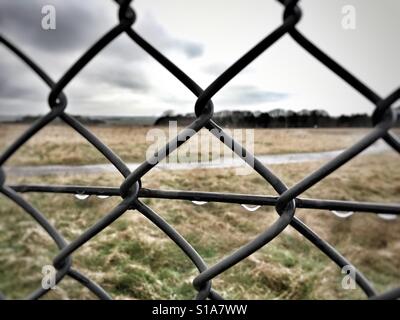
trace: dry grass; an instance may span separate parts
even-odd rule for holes
[[[49,125],[42,130],[27,143],[9,160],[8,164],[15,165],[61,164],[83,164],[106,163],[107,161],[97,150],[69,127],[61,125]],[[271,154],[303,152],[327,151],[341,149],[350,145],[366,133],[368,129],[254,129],[254,150],[256,154]],[[155,142],[145,138],[151,127],[143,127],[89,126],[90,130],[94,133],[126,162],[136,162],[144,160],[148,147]],[[3,149],[13,141],[26,129],[27,125],[2,125],[0,127],[0,149]],[[211,134],[204,128],[197,137],[189,142],[192,149],[199,145],[196,140],[200,142],[202,138]],[[222,148],[220,144],[215,144],[211,142],[209,156],[211,157],[213,150]],[[169,129],[160,127],[156,130],[162,130],[167,133]],[[226,149],[222,147],[223,153]],[[199,153],[198,158],[202,158]],[[216,141],[213,137],[212,141]]]
[[[140,214],[134,211],[129,211],[74,254],[74,266],[99,283],[116,298],[150,299],[155,298],[179,299],[192,297],[196,294],[190,283],[197,272],[191,263],[169,239]],[[213,287],[226,298],[261,299],[281,298],[300,299],[360,298],[365,297],[360,290],[342,290],[341,285],[342,275],[338,267],[290,227],[269,244],[213,281]],[[340,219],[325,211],[297,210],[297,216],[333,245],[371,279],[380,292],[400,284],[400,221],[384,221],[371,214],[358,213],[347,219]],[[146,203],[163,217],[188,239],[210,265],[252,239],[276,220],[277,216],[272,208],[263,207],[255,212],[248,212],[238,205],[213,203],[197,206],[190,202],[147,199]],[[12,298],[22,297],[40,284],[42,265],[50,263],[57,251],[51,240],[24,212],[4,198],[0,196],[0,290]],[[392,202],[399,202],[400,186],[400,173],[397,154],[386,153],[381,155],[358,157],[307,192],[305,197]],[[272,194],[271,188],[255,174],[242,177],[236,175],[234,170],[199,170],[180,172],[153,171],[144,177],[142,186],[155,188],[218,191],[259,194]],[[81,201],[71,195],[25,194],[25,198],[42,211],[70,242],[112,208],[121,199],[111,198],[103,200],[94,197]],[[122,180],[117,174],[78,176],[74,175],[21,178],[9,177],[8,182],[109,185],[118,186]],[[290,187],[322,163],[310,163],[270,166]],[[91,294],[71,280],[65,280],[48,296],[55,298],[92,298]],[[310,149],[317,147],[311,142],[312,130],[295,130],[287,140],[301,134],[309,138]],[[318,138],[325,135],[327,141],[342,140],[326,129]],[[283,130],[263,131],[275,134],[274,139],[283,139]],[[279,150],[279,145],[269,149]]]

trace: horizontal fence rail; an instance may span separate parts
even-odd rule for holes
[[[129,210],[135,210],[147,218],[162,231],[187,255],[199,272],[193,281],[197,299],[223,299],[221,295],[212,288],[212,280],[267,244],[290,225],[341,268],[352,264],[333,247],[314,232],[295,215],[296,208],[355,211],[382,214],[400,215],[400,204],[313,199],[301,198],[302,194],[380,139],[384,140],[391,148],[400,153],[400,139],[391,131],[397,120],[398,115],[393,106],[400,97],[400,87],[387,97],[381,97],[311,42],[296,27],[303,16],[297,0],[279,0],[283,9],[283,23],[264,38],[214,80],[207,88],[203,89],[177,66],[137,33],[134,27],[136,16],[130,0],[117,0],[118,20],[115,26],[96,42],[56,81],[52,80],[42,68],[4,36],[0,35],[0,42],[20,59],[47,84],[50,90],[48,100],[49,112],[34,123],[0,155],[0,192],[31,216],[48,234],[59,248],[58,254],[54,257],[53,264],[57,271],[56,284],[66,277],[74,279],[101,299],[112,299],[103,288],[73,268],[72,254],[78,249]],[[213,97],[237,75],[283,36],[289,36],[311,55],[371,102],[374,107],[372,115],[373,127],[364,137],[290,188],[277,176],[248,151],[243,157],[242,147],[213,120]],[[126,34],[138,46],[158,62],[194,94],[195,120],[179,133],[175,142],[171,141],[133,171],[106,145],[74,117],[67,113],[68,102],[63,90],[90,61],[121,34]],[[124,179],[120,187],[109,187],[66,185],[7,185],[3,164],[30,139],[55,119],[60,119],[87,140],[117,169]],[[171,190],[156,190],[143,187],[140,179],[182,144],[196,134],[205,127],[255,170],[276,192],[278,196]],[[157,213],[141,201],[142,198],[168,199],[231,203],[274,207],[278,215],[277,220],[254,239],[212,266],[208,266],[204,260],[185,238],[181,235]],[[32,206],[21,194],[28,192],[58,193],[109,196],[121,198],[118,205],[73,241],[68,244],[59,232],[40,211]],[[354,268],[358,285],[370,299],[400,299],[400,287],[383,293],[378,293],[369,281],[358,269]],[[39,299],[50,290],[39,287],[29,295],[27,299]],[[7,297],[0,293],[0,299]]]

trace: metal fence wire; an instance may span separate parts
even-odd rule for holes
[[[165,233],[191,260],[200,273],[193,280],[197,299],[223,299],[212,287],[213,279],[267,244],[290,225],[312,243],[341,268],[352,264],[333,247],[316,234],[295,215],[296,208],[357,211],[400,215],[400,204],[310,199],[300,198],[301,194],[339,168],[381,138],[400,154],[400,139],[390,130],[394,125],[398,116],[393,105],[400,97],[400,87],[384,99],[332,59],[306,38],[296,27],[302,14],[297,0],[278,0],[283,6],[283,23],[264,38],[221,74],[204,90],[179,68],[137,33],[134,29],[136,14],[130,4],[132,0],[117,0],[119,22],[83,54],[64,74],[57,82],[53,81],[44,70],[6,38],[0,35],[0,41],[34,71],[50,88],[48,103],[50,111],[34,123],[0,155],[0,192],[31,216],[48,234],[60,249],[52,263],[56,270],[56,284],[67,276],[74,279],[102,299],[111,299],[110,295],[97,284],[73,268],[72,254],[122,215],[129,210],[137,210]],[[363,138],[290,188],[255,157],[246,151],[213,120],[213,108],[212,97],[255,59],[285,35],[289,35],[295,42],[365,97],[375,106],[372,114],[373,128]],[[132,172],[120,158],[74,117],[66,113],[67,98],[62,91],[89,62],[116,38],[124,33],[164,67],[195,95],[195,120],[178,134],[178,136]],[[125,179],[119,188],[108,187],[63,185],[7,185],[3,165],[15,152],[37,133],[56,118],[60,118],[89,142],[111,162]],[[225,193],[157,190],[144,188],[140,179],[172,152],[203,128],[208,129],[245,161],[252,164],[255,171],[277,192],[278,196],[261,196]],[[142,202],[140,198],[174,199],[274,206],[278,215],[277,220],[257,237],[214,265],[208,266],[196,250],[169,224],[159,215]],[[72,242],[68,243],[44,215],[21,196],[22,192],[43,192],[114,196],[122,198],[119,204]],[[383,293],[378,293],[369,281],[359,270],[355,269],[357,283],[369,299],[400,299],[400,287]],[[26,298],[39,299],[50,290],[39,287]]]

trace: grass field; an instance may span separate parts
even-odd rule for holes
[[[196,293],[190,283],[197,272],[190,262],[166,236],[136,211],[129,211],[74,254],[74,267],[100,284],[115,298],[126,299],[192,299]],[[288,227],[284,232],[266,246],[214,280],[213,287],[227,299],[302,299],[363,298],[364,294],[359,290],[344,290],[341,286],[342,275],[339,268],[292,228]],[[343,254],[372,280],[379,292],[400,285],[400,219],[389,221],[383,220],[372,214],[358,213],[346,219],[341,219],[326,211],[298,209],[295,214]],[[252,239],[275,221],[278,217],[272,207],[262,207],[254,212],[249,212],[239,205],[210,203],[199,206],[187,201],[144,199],[146,203],[176,228],[211,265]],[[4,197],[0,195],[0,291],[12,298],[20,298],[41,284],[41,266],[50,264],[58,249],[43,230],[24,212]],[[357,157],[301,196],[329,199],[399,202],[400,188],[400,171],[398,155],[392,152]],[[237,176],[234,169],[196,170],[189,171],[153,171],[144,177],[142,186],[152,188],[215,191],[273,195],[273,190],[257,175]],[[46,216],[68,241],[73,240],[105,214],[121,200],[116,197],[101,199],[93,196],[85,200],[79,200],[72,195],[57,195],[32,193],[22,195]],[[368,131],[363,129],[307,129],[292,130],[256,130],[255,154],[320,151],[343,148],[350,145]],[[13,165],[61,163],[76,164],[105,162],[93,149],[69,130],[60,126],[50,126],[6,163]],[[126,161],[141,161],[148,144],[145,140],[147,128],[131,128],[92,127],[94,132]],[[119,174],[66,175],[38,177],[7,177],[7,183],[41,183],[119,186],[122,180]],[[269,166],[289,187],[320,166],[322,161],[286,165]],[[92,294],[71,280],[65,280],[46,298],[92,298]],[[0,144],[3,148],[23,130],[23,126],[0,126]]]
[[[6,164],[19,165],[56,164],[84,164],[103,163],[108,162],[102,155],[78,134],[68,127],[61,125],[52,125],[46,127],[21,148],[18,153]],[[273,154],[299,152],[327,151],[345,148],[353,143],[365,133],[367,129],[258,129],[254,129],[254,149],[257,154]],[[94,133],[126,162],[144,161],[147,147],[155,142],[145,138],[150,128],[146,127],[132,128],[128,127],[98,126],[87,126]],[[0,125],[0,148],[3,149],[14,140],[26,129],[28,125]],[[206,130],[201,130],[200,135],[212,135]],[[159,127],[158,130],[162,130],[167,134],[168,128]]]

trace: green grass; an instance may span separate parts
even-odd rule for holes
[[[73,258],[75,268],[100,284],[116,299],[192,299],[196,293],[191,284],[198,272],[191,262],[169,238],[138,212],[129,211],[75,252]],[[227,299],[324,299],[365,298],[360,290],[345,290],[341,288],[342,275],[339,268],[292,228],[288,227],[284,232],[260,250],[213,280],[213,287]],[[208,265],[214,264],[257,236],[278,218],[271,207],[262,207],[255,212],[249,212],[236,204],[209,203],[198,207],[189,201],[145,199],[146,203],[179,231],[202,256]],[[400,221],[384,221],[371,214],[359,213],[347,219],[340,219],[325,211],[314,211],[301,209],[295,214],[326,240],[332,244],[370,278],[380,292],[400,284]],[[4,197],[0,195],[0,290],[10,298],[22,298],[41,284],[41,266],[50,263],[57,253],[57,248],[45,232],[24,212]],[[389,154],[359,157],[333,174],[305,194],[310,197],[372,201],[398,202],[400,191],[400,171],[398,165],[398,155]],[[121,200],[117,197],[102,199],[92,197],[82,201],[71,195],[58,195],[31,193],[22,196],[43,213],[68,241],[75,239],[84,231],[105,215]],[[175,172],[172,176],[163,171],[153,172],[143,178],[143,187],[203,190],[261,194],[273,194],[272,189],[260,178],[254,174],[242,177],[235,175],[234,170],[195,170],[188,172]],[[21,178],[10,177],[7,182],[109,185],[118,186],[122,180],[118,175],[56,176]],[[271,166],[272,170],[290,186],[318,167],[321,162]],[[74,281],[66,279],[45,298],[72,299],[94,298],[92,294]]]

